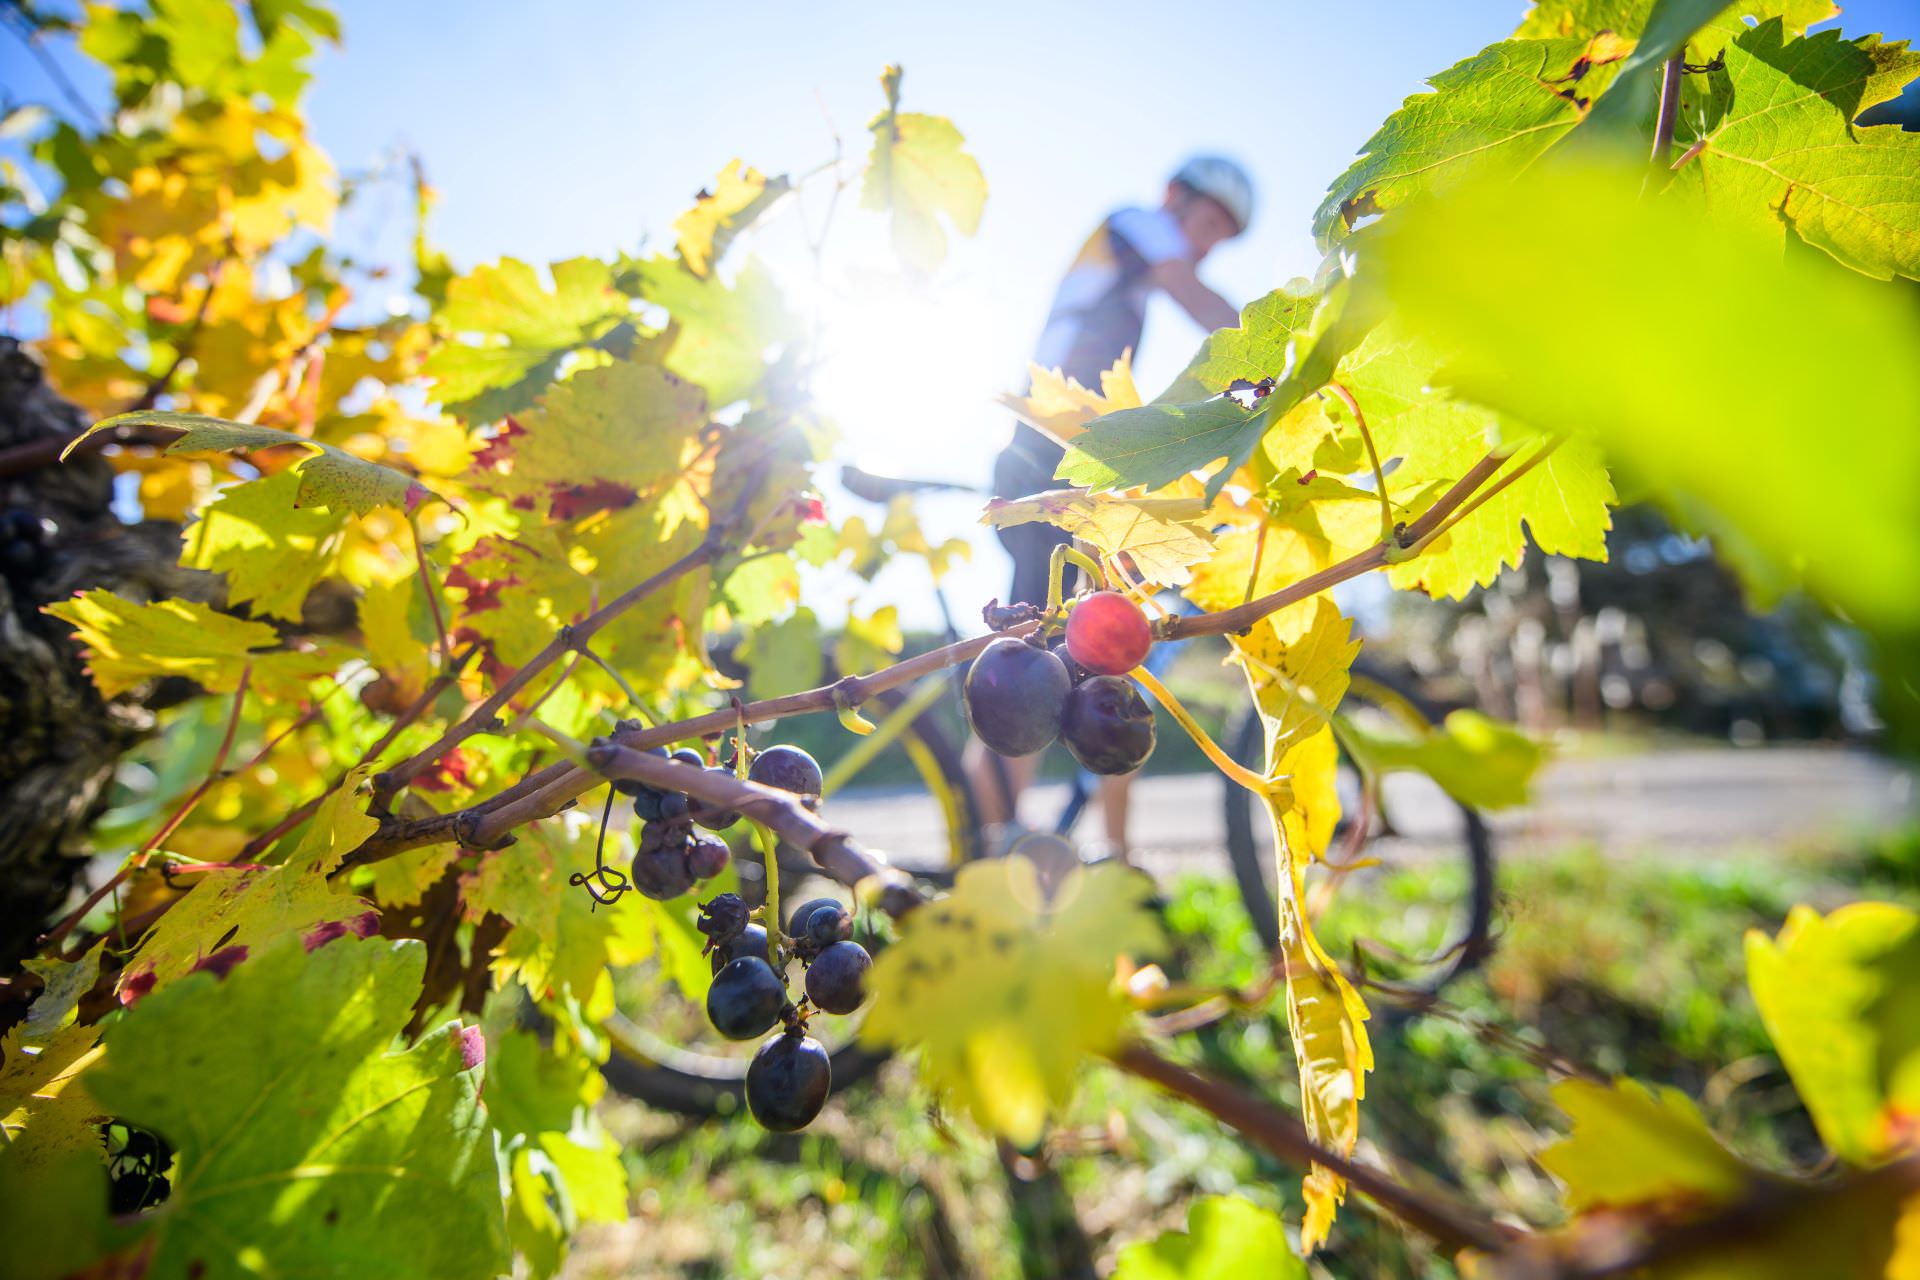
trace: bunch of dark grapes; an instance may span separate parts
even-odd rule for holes
[[[1102,776],[1131,773],[1143,765],[1155,746],[1154,716],[1136,686],[1124,676],[1143,661],[1152,643],[1151,627],[1137,607],[1122,594],[1103,591],[1080,598],[1071,612],[1064,632],[1067,661],[1035,639],[995,639],[975,660],[966,677],[964,705],[971,728],[986,746],[1003,756],[1032,755],[1059,738],[1082,766]]]
[[[804,1127],[818,1115],[831,1091],[831,1062],[823,1046],[807,1033],[809,1007],[832,1013],[851,1013],[861,1005],[871,957],[864,947],[852,941],[852,915],[836,899],[813,899],[794,912],[780,948],[737,895],[724,894],[703,905],[697,927],[705,936],[714,971],[707,998],[708,1018],[718,1033],[741,1041],[774,1032],[757,1050],[746,1073],[745,1092],[749,1113],[766,1129],[785,1133]],[[782,973],[782,953],[799,958],[805,966],[806,1001],[798,1006],[789,999]]]
[[[665,901],[686,894],[695,882],[711,879],[725,869],[731,856],[727,843],[712,833],[735,823],[739,815],[696,803],[683,793],[660,790],[638,781],[620,780],[613,785],[632,798],[635,812],[642,824],[631,869],[631,884],[646,897]],[[654,748],[653,754],[695,767],[708,768],[703,756],[684,747],[669,754],[662,748]],[[695,832],[696,824],[708,830]]]

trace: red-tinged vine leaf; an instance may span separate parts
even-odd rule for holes
[[[873,211],[890,211],[894,249],[902,261],[919,272],[932,272],[946,259],[947,239],[941,217],[959,234],[970,237],[976,233],[987,195],[987,184],[977,161],[964,150],[964,137],[951,121],[939,116],[898,112],[902,68],[888,65],[880,78],[888,106],[868,123],[875,140],[862,179],[861,208]]]
[[[1722,114],[1703,130],[1681,130],[1678,145],[1699,151],[1675,180],[1702,192],[1714,218],[1743,224],[1778,244],[1790,230],[1846,265],[1873,277],[1920,279],[1920,137],[1896,125],[1862,126],[1854,118],[1877,100],[1893,97],[1920,71],[1920,57],[1909,56],[1903,44],[1883,44],[1875,37],[1850,42],[1834,29],[1801,39],[1788,38],[1779,19],[1739,34],[1723,49],[1729,99]]]
[[[1865,1167],[1920,1147],[1920,913],[1888,903],[1864,902],[1844,906],[1823,917],[1810,907],[1796,906],[1776,939],[1751,931],[1745,940],[1749,985],[1767,1031],[1827,1146],[1848,1163]]]
[[[548,291],[533,267],[510,257],[448,281],[446,300],[434,316],[436,327],[454,336],[428,357],[423,370],[434,380],[436,396],[446,408],[472,423],[488,422],[532,405],[556,372],[564,355],[602,336],[628,312],[629,302],[613,288],[611,271],[605,263],[589,258],[568,259],[550,266],[553,288]]]
[[[199,973],[146,999],[108,1031],[106,1061],[85,1078],[104,1109],[163,1137],[174,1148],[176,1173],[164,1210],[135,1220],[135,1229],[151,1245],[153,1275],[227,1277],[306,1273],[323,1259],[327,1270],[377,1274],[393,1269],[396,1241],[403,1240],[408,1269],[422,1275],[491,1275],[509,1266],[493,1138],[479,1100],[478,1041],[452,1022],[401,1050],[393,1046],[421,991],[426,949],[415,942],[344,939],[310,952],[289,936],[264,947],[223,979]]]
[[[1026,1148],[1040,1140],[1048,1113],[1067,1102],[1088,1058],[1119,1046],[1131,1016],[1129,1002],[1114,980],[1116,959],[1157,953],[1164,944],[1159,925],[1143,904],[1152,886],[1141,874],[1112,862],[1071,870],[1049,895],[1032,861],[1016,856],[965,865],[951,894],[910,914],[902,923],[903,938],[879,954],[869,979],[874,1000],[860,1031],[868,1043],[918,1050],[925,1081],[987,1128]]]
[[[340,652],[328,647],[305,651],[267,649],[280,641],[272,625],[223,615],[200,603],[175,598],[138,605],[99,587],[69,600],[46,606],[43,611],[74,626],[76,637],[88,647],[88,668],[103,696],[112,697],[163,675],[191,679],[212,694],[234,692],[243,669],[250,666],[249,689],[271,698],[299,697],[310,681],[333,671],[340,664]]]
[[[147,410],[114,416],[97,423],[65,448],[63,459],[89,437],[106,429],[149,426],[179,430],[183,433],[164,450],[170,455],[200,452],[245,452],[297,445],[312,455],[291,468],[299,478],[293,505],[297,507],[321,507],[363,516],[384,506],[408,512],[435,495],[407,473],[356,456],[339,447],[291,432],[196,414]]]
[[[1531,780],[1548,755],[1544,746],[1517,728],[1466,708],[1449,713],[1441,725],[1417,730],[1400,722],[1384,728],[1363,720],[1342,721],[1341,740],[1357,760],[1376,773],[1411,771],[1426,775],[1463,804],[1482,809],[1502,809],[1527,803]]]
[[[753,395],[765,374],[767,349],[791,342],[799,331],[770,276],[750,258],[730,287],[716,278],[700,278],[674,259],[658,256],[641,261],[634,267],[641,293],[646,302],[665,308],[671,317],[673,332],[664,357],[666,369],[704,389],[711,405],[718,409]]]
[[[1188,1207],[1186,1231],[1167,1231],[1153,1239],[1130,1245],[1121,1251],[1112,1280],[1218,1280],[1223,1277],[1259,1276],[1274,1280],[1307,1280],[1307,1267],[1290,1248],[1280,1216],[1241,1197],[1220,1195],[1195,1198]]]
[[[1063,446],[1079,435],[1090,421],[1111,412],[1140,406],[1142,401],[1132,376],[1130,351],[1122,354],[1112,367],[1101,374],[1099,390],[1089,389],[1057,369],[1047,370],[1036,364],[1029,365],[1030,385],[1026,395],[1001,394],[996,399],[1022,421]]]
[[[1585,108],[1574,99],[1591,99],[1612,73],[1605,67],[1585,77],[1574,94],[1558,82],[1584,53],[1587,41],[1578,39],[1510,40],[1491,46],[1430,79],[1433,92],[1411,96],[1363,146],[1361,156],[1334,183],[1314,216],[1313,232],[1326,248],[1345,240],[1362,220],[1391,211],[1418,196],[1446,188],[1473,174],[1522,168],[1540,157],[1582,120]]]
[[[254,614],[299,621],[306,595],[331,566],[330,541],[345,522],[346,511],[300,505],[298,494],[303,482],[299,471],[290,470],[223,489],[185,532],[181,564],[225,574],[229,605],[249,605]]]
[[[1310,617],[1272,615],[1255,624],[1247,636],[1233,638],[1234,659],[1244,668],[1263,724],[1267,786],[1262,797],[1274,829],[1279,939],[1286,966],[1288,1023],[1300,1072],[1303,1120],[1316,1142],[1350,1156],[1358,1140],[1359,1106],[1374,1057],[1364,1024],[1368,1016],[1363,1000],[1313,935],[1304,904],[1304,872],[1311,860],[1325,851],[1341,812],[1336,784],[1337,752],[1330,719],[1345,694],[1360,643],[1351,639],[1351,625],[1323,596],[1314,601]],[[1302,1229],[1302,1249],[1310,1252],[1326,1239],[1346,1189],[1344,1178],[1316,1164],[1302,1184],[1307,1207]]]
[[[1191,566],[1206,558],[1212,550],[1211,538],[1190,522],[1204,516],[1205,503],[1197,499],[1123,498],[1064,488],[1015,499],[993,499],[987,504],[981,522],[1001,528],[1035,522],[1050,523],[1091,544],[1107,557],[1129,556],[1145,583],[1178,587],[1192,579]]]
[[[716,178],[711,190],[700,192],[693,207],[676,218],[673,225],[676,237],[676,247],[687,270],[703,278],[724,255],[731,241],[792,189],[791,181],[782,174],[770,179],[737,158],[729,162]]]
[[[581,371],[549,390],[540,409],[520,415],[511,463],[514,489],[537,488],[554,503],[556,517],[566,519],[588,508],[603,509],[631,502],[633,492],[650,489],[683,473],[697,433],[706,423],[707,400],[699,388],[653,364],[620,361]],[[565,517],[558,514],[566,494],[554,494],[555,485],[566,491],[579,486],[618,486],[619,494],[599,507],[583,501]]]
[[[356,791],[371,770],[365,764],[349,771],[344,782],[321,803],[287,861],[275,865],[222,867],[206,873],[158,919],[126,966],[117,988],[124,1003],[134,1003],[185,975],[217,948],[240,947],[254,953],[283,935],[302,934],[331,925],[350,925],[369,913],[369,903],[330,884],[328,876],[352,850],[378,830],[378,822],[364,813]]]
[[[1553,1099],[1572,1123],[1570,1135],[1539,1154],[1540,1164],[1565,1184],[1568,1207],[1576,1212],[1666,1202],[1694,1211],[1740,1198],[1760,1175],[1723,1146],[1707,1126],[1694,1102],[1679,1090],[1622,1078],[1608,1085],[1573,1077],[1553,1085]]]

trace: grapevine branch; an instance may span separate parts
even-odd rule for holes
[[[562,761],[530,774],[508,790],[465,809],[415,820],[392,819],[346,858],[344,866],[367,865],[415,848],[454,840],[476,850],[504,847],[516,827],[559,813],[600,781],[592,771]],[[1160,632],[1162,640],[1244,632],[1263,617],[1389,563],[1393,552],[1403,553],[1437,528],[1504,464],[1508,456],[1496,449],[1478,461],[1424,513],[1399,533],[1397,540],[1384,541],[1292,585],[1231,609],[1168,620]],[[744,705],[742,713],[748,722],[763,723],[802,714],[833,711],[970,660],[1001,635],[1024,636],[1040,624],[1035,620],[935,649],[867,675],[844,677],[826,686]],[[616,731],[611,741],[639,751],[726,731],[737,722],[731,707],[674,723]],[[442,743],[457,742],[479,729],[478,711],[443,736]],[[438,742],[415,759],[432,758],[444,749]],[[627,594],[650,590],[651,579]],[[424,764],[404,776],[418,776]],[[620,607],[624,596],[605,608]],[[558,641],[548,649],[562,653]]]
[[[1135,1042],[1120,1049],[1111,1058],[1118,1066],[1187,1100],[1232,1127],[1269,1154],[1296,1166],[1320,1165],[1333,1171],[1388,1212],[1451,1250],[1474,1249],[1489,1253],[1504,1252],[1512,1238],[1496,1224],[1392,1179],[1386,1172],[1354,1161],[1316,1143],[1295,1116],[1216,1077],[1170,1061],[1145,1044]]]

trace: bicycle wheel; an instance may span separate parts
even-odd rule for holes
[[[1471,884],[1462,934],[1447,950],[1449,964],[1427,987],[1429,994],[1479,965],[1491,950],[1490,933],[1496,893],[1495,858],[1491,833],[1476,808],[1448,798],[1458,826],[1457,840],[1468,860]],[[1256,833],[1256,802],[1246,789],[1225,779],[1225,821],[1230,868],[1254,929],[1267,951],[1279,944],[1277,905],[1273,891],[1271,857]],[[1227,750],[1235,760],[1257,770],[1264,766],[1264,734],[1260,716],[1250,707],[1229,732]],[[1380,698],[1358,695],[1366,703],[1403,701],[1431,720],[1438,710],[1375,668],[1356,667],[1356,675],[1377,688]],[[1340,764],[1343,798],[1358,792],[1357,775],[1343,756]],[[1344,805],[1343,826],[1352,820],[1351,805]],[[1392,826],[1390,813],[1382,816],[1389,830]]]
[[[689,1116],[730,1115],[741,1108],[745,1070],[759,1042],[726,1042],[707,1026],[703,1007],[685,997],[653,960],[615,973],[615,1012],[602,1024],[612,1047],[602,1071],[611,1089],[657,1108]],[[880,780],[887,791],[898,792],[901,778],[912,778],[915,792],[935,798],[934,815],[919,828],[935,828],[911,850],[887,849],[888,853],[919,855],[903,862],[916,874],[940,880],[981,851],[976,808],[959,755],[934,710],[945,688],[937,675],[932,685],[876,694],[867,709],[877,731],[856,741],[848,755],[828,768],[823,805],[830,814],[837,794],[850,806],[846,792],[863,792],[863,780]],[[860,1047],[855,1038],[859,1014],[845,1016],[815,1015],[811,1032],[829,1048],[835,1092],[872,1075],[888,1056]],[[810,898],[846,891],[828,881],[802,852],[782,845],[779,856],[782,915]],[[742,895],[756,906],[765,903],[762,857],[750,840],[732,839]],[[872,950],[879,942],[870,932],[855,935]]]

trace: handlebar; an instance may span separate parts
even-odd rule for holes
[[[946,481],[909,479],[878,476],[850,464],[842,467],[840,477],[841,485],[854,496],[876,503],[886,503],[903,494],[931,492],[950,492],[977,493],[981,492],[978,486]]]

